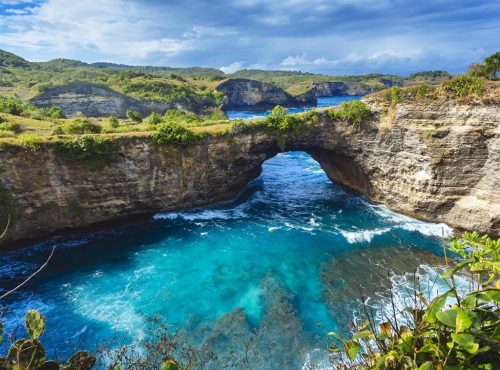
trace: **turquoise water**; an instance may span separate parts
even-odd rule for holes
[[[321,97],[317,99],[317,107],[288,108],[289,113],[298,113],[310,110],[314,108],[323,108],[337,105],[344,101],[355,100],[359,100],[362,96],[360,95],[355,95],[351,96],[343,96]],[[261,118],[267,116],[270,112],[270,110],[264,111],[240,110],[232,110],[225,112],[229,119],[248,119]]]
[[[312,158],[303,152],[282,153],[265,162],[262,175],[251,183],[236,199],[226,203],[190,211],[159,214],[148,220],[116,230],[80,236],[67,240],[52,240],[23,249],[0,253],[0,285],[3,290],[14,286],[43,262],[54,244],[58,245],[53,259],[40,275],[4,302],[2,319],[8,333],[22,332],[22,316],[29,308],[37,308],[47,316],[47,331],[42,340],[51,354],[64,355],[64,348],[95,348],[95,343],[118,333],[131,341],[147,337],[146,316],[158,315],[167,322],[186,330],[194,344],[209,343],[223,356],[229,349],[222,333],[248,338],[254,328],[258,339],[257,349],[268,354],[261,364],[256,360],[254,368],[297,368],[313,354],[320,357],[326,347],[325,335],[329,330],[345,330],[345,324],[356,315],[361,290],[375,306],[388,283],[388,274],[401,291],[409,273],[420,266],[424,277],[426,265],[440,264],[440,235],[451,233],[445,225],[425,223],[394,213],[330,181]]]

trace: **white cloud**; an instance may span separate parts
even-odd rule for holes
[[[282,60],[281,65],[284,66],[296,66],[308,64],[310,63],[306,60],[305,55],[297,55],[295,56],[289,56]]]
[[[220,70],[225,73],[228,74],[233,73],[237,71],[245,68],[246,61],[236,61],[227,66],[224,66],[220,67]]]

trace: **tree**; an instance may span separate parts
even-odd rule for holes
[[[487,73],[489,79],[495,79],[500,71],[500,52],[497,52],[484,59],[484,66]]]
[[[142,119],[141,115],[137,112],[129,109],[129,110],[126,111],[126,116],[131,120],[136,123],[142,123]]]
[[[112,128],[117,128],[119,126],[119,122],[117,117],[113,115],[109,117],[109,123]]]

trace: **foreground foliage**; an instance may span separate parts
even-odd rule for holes
[[[414,293],[413,303],[402,312],[398,312],[394,309],[392,316],[377,326],[372,317],[366,311],[367,321],[356,327],[351,339],[345,339],[336,333],[330,333],[341,345],[332,344],[330,351],[334,364],[340,369],[417,369],[421,370],[442,369],[495,369],[500,362],[500,319],[499,315],[500,291],[500,239],[494,240],[473,232],[451,240],[449,251],[460,256],[458,263],[444,271],[441,276],[449,286],[449,290],[429,302],[417,287]],[[455,278],[458,273],[466,273],[470,280],[470,291],[466,294],[460,294],[455,283]]]
[[[28,334],[28,338],[18,339],[11,345],[6,357],[0,358],[0,370],[90,370],[94,365],[97,360],[86,351],[79,351],[72,355],[66,363],[62,364],[56,361],[51,360],[47,360],[44,348],[40,340],[45,330],[45,319],[38,311],[32,310],[25,315],[25,327]],[[2,341],[3,328],[0,323],[0,344]]]

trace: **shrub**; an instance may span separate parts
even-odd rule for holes
[[[29,106],[28,104],[15,97],[11,96],[6,96],[8,97],[0,97],[0,112],[6,113],[19,116],[20,115],[24,112],[28,110]]]
[[[159,114],[155,112],[152,112],[146,119],[146,123],[153,126],[158,124],[162,122],[162,116]]]
[[[170,110],[167,110],[164,115],[163,117],[164,121],[168,122],[179,123],[185,123],[189,124],[196,123],[200,123],[201,119],[199,117],[192,113],[188,113],[182,110],[174,109]]]
[[[390,102],[391,106],[395,106],[396,105],[403,100],[401,93],[401,88],[397,86],[392,86],[392,87],[384,91],[384,98],[388,101]]]
[[[297,137],[305,126],[299,116],[295,115],[288,115],[287,109],[277,104],[272,110],[266,120],[267,127],[271,128],[280,132],[285,133],[293,137]]]
[[[152,140],[155,144],[160,145],[177,144],[183,146],[187,146],[195,143],[202,137],[195,133],[188,128],[182,126],[177,123],[171,122],[165,122],[157,126],[157,131],[152,136]]]
[[[429,90],[429,86],[426,84],[420,84],[416,89],[415,96],[417,99],[421,99],[425,97],[427,94]]]
[[[113,115],[109,117],[109,125],[113,128],[117,128],[119,126],[119,122],[117,117]]]
[[[24,148],[32,151],[36,151],[40,149],[41,149],[41,145],[43,141],[43,139],[39,134],[33,133],[24,133],[18,136],[18,142],[20,146]]]
[[[61,158],[67,162],[80,164],[90,170],[96,171],[101,170],[107,165],[116,159],[118,155],[119,144],[115,139],[90,136],[83,136],[70,140],[61,140],[56,143],[58,152]]]
[[[483,78],[471,76],[472,75],[459,75],[450,80],[446,81],[441,84],[441,89],[446,93],[451,93],[455,96],[464,97],[474,95],[483,95],[485,90],[484,89],[485,82]]]
[[[11,346],[6,357],[0,359],[0,367],[3,369],[17,369],[22,370],[49,369],[85,370],[89,370],[94,366],[96,359],[87,352],[83,351],[76,352],[66,363],[60,366],[59,362],[47,360],[44,349],[39,339],[43,334],[45,330],[45,319],[37,310],[29,310],[25,316],[25,327],[29,337],[16,340]],[[0,344],[2,341],[2,326],[0,323]]]
[[[459,257],[458,263],[441,274],[441,278],[445,279],[450,289],[429,302],[416,286],[411,305],[401,312],[402,317],[393,312],[391,320],[377,324],[369,317],[367,322],[357,326],[351,338],[346,340],[334,332],[328,333],[342,343],[341,347],[331,346],[330,351],[335,362],[340,361],[345,369],[494,369],[499,360],[500,319],[498,315],[498,308],[500,301],[500,268],[498,264],[500,257],[500,239],[494,240],[474,233],[465,233],[461,238],[455,238],[450,241],[449,250]],[[464,295],[458,292],[454,277],[461,271],[466,271],[471,283],[470,291]]]
[[[102,130],[102,126],[92,123],[87,120],[83,118],[75,118],[69,122],[64,124],[60,126],[62,131],[67,134],[99,134]]]
[[[359,125],[363,122],[371,115],[371,111],[365,103],[355,100],[343,102],[335,109],[328,112],[329,116],[333,119],[340,119],[346,121],[355,126]]]
[[[140,114],[137,112],[129,109],[129,110],[126,111],[126,116],[132,121],[136,123],[142,123],[143,120]]]
[[[18,134],[22,132],[22,129],[19,123],[1,122],[0,120],[0,131],[10,131],[14,133],[14,134]]]

